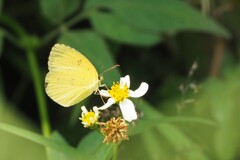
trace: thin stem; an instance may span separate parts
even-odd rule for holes
[[[213,52],[213,56],[211,64],[209,76],[214,77],[218,76],[220,68],[221,67],[224,56],[225,46],[225,42],[223,38],[217,37],[215,41],[215,44]]]
[[[81,14],[83,13],[79,14],[74,17],[68,21],[67,21],[56,28],[50,32],[45,35],[42,39],[42,45],[46,44],[58,35],[62,30],[66,30],[68,28],[72,26],[86,17],[86,14]]]
[[[59,34],[60,30],[61,27],[59,27],[57,28],[52,31],[48,33],[43,37],[41,41],[41,45],[44,45],[48,43],[53,39]]]
[[[78,14],[72,18],[65,22],[65,26],[68,27],[70,27],[74,25],[78,22],[82,20],[87,17],[88,14],[86,13],[80,13]]]
[[[7,39],[17,47],[21,48],[20,47],[19,42],[15,36],[6,30],[2,28],[0,28],[0,32],[2,32],[3,33],[5,38]]]
[[[0,16],[0,24],[4,24],[2,25],[8,27],[8,28],[13,30],[19,37],[26,35],[26,33],[23,27],[14,19],[10,16],[3,14]]]
[[[30,49],[28,49],[26,53],[27,54],[27,58],[29,63],[29,67],[31,71],[35,91],[37,98],[38,107],[41,124],[42,132],[45,137],[49,137],[50,135],[50,127],[48,115],[47,109],[46,102],[44,94],[42,79],[39,66],[36,58],[36,54]]]
[[[202,11],[203,15],[207,15],[210,11],[210,0],[201,0]]]
[[[114,143],[113,154],[112,160],[117,160],[118,158],[118,143]]]

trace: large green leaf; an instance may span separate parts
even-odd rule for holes
[[[199,145],[195,144],[193,140],[192,140],[180,130],[176,127],[173,125],[165,123],[160,123],[162,124],[157,125],[157,128],[160,133],[163,134],[168,142],[169,143],[173,146],[172,150],[176,150],[176,155],[181,155],[181,157],[186,157],[182,159],[192,160],[196,159],[207,160],[209,159],[201,150]]]
[[[100,146],[102,145],[103,137],[99,132],[94,131],[92,132],[91,132],[82,139],[78,145],[78,150],[82,150],[81,151],[86,153],[88,154],[95,153]]]
[[[149,129],[147,130],[142,134],[141,135],[142,140],[146,150],[148,154],[151,158],[153,160],[155,160],[164,159],[165,155],[164,150],[162,144],[159,140],[159,135],[157,135],[155,130]]]
[[[39,1],[40,3],[41,9],[44,16],[53,23],[59,23],[63,21],[64,19],[65,18],[73,13],[78,8],[80,4],[80,0],[41,0]]]
[[[198,103],[195,107],[199,114],[204,114],[216,120],[218,126],[213,133],[208,130],[209,135],[213,135],[209,138],[206,136],[204,140],[209,139],[209,141],[213,143],[212,147],[216,155],[216,159],[222,160],[229,159],[235,159],[239,152],[240,140],[239,134],[240,132],[240,127],[239,125],[240,121],[239,117],[240,109],[239,107],[240,103],[239,97],[240,93],[240,85],[239,80],[240,72],[240,68],[235,69],[231,69],[227,70],[225,75],[223,76],[221,80],[213,79],[209,80],[204,85],[204,94],[198,99],[202,103]]]
[[[103,138],[104,136],[98,132],[97,131],[93,131],[85,137],[84,138],[79,144],[78,146],[78,150],[87,154],[91,155],[91,159],[93,160],[96,159],[101,160],[105,160],[109,159],[112,155],[113,144],[103,144]]]
[[[48,159],[51,160],[71,160],[71,159],[73,160],[70,156],[62,152],[60,152],[54,149],[50,148],[48,148]],[[57,132],[54,132],[52,133],[50,138],[64,145],[68,146],[68,144],[65,139],[61,136],[61,134]]]
[[[225,37],[229,37],[229,32],[222,27],[210,18],[201,14],[200,12],[187,5],[187,4],[179,0],[148,0],[150,1],[142,0],[124,0],[120,1],[116,0],[101,0],[103,1],[90,0],[86,6],[85,10],[92,9],[105,8],[109,9],[121,18],[124,22],[137,28],[146,31],[151,30],[149,31],[161,32],[184,31],[182,30],[189,31],[199,31],[221,36]]]
[[[129,135],[133,135],[138,134],[145,131],[145,130],[150,129],[156,127],[156,124],[165,123],[179,123],[177,124],[186,123],[190,123],[201,125],[206,125],[212,127],[216,127],[217,125],[214,121],[206,119],[207,118],[192,116],[165,116],[148,103],[146,101],[139,99],[133,99],[134,103],[139,113],[142,113],[143,116],[142,117],[140,116],[136,123],[136,125],[132,126],[130,124],[129,129]]]
[[[104,13],[98,12],[93,13],[95,14],[91,14],[91,20],[94,27],[97,31],[107,37],[116,41],[134,45],[150,46],[155,44],[159,42],[160,40],[160,35],[159,35],[154,32],[144,32],[130,26],[113,14]]]
[[[151,128],[155,127],[156,123],[157,122],[161,122],[165,116],[163,115],[154,108],[150,104],[145,101],[141,99],[132,99],[136,108],[136,109],[139,114],[138,120],[136,121],[136,125],[130,125],[129,128],[129,135],[133,135],[138,134],[147,130]],[[142,115],[144,116],[139,116]]]
[[[96,68],[97,69],[99,74],[100,74],[105,70],[112,66],[116,65],[112,56],[108,49],[106,42],[104,41],[102,37],[97,34],[93,31],[89,30],[77,30],[73,31],[70,31],[64,32],[58,41],[62,43],[66,44],[76,49],[86,56],[93,64]],[[107,84],[111,84],[119,79],[119,74],[117,70],[118,69],[114,69],[104,74],[104,78],[103,82]]]
[[[15,160],[13,159],[24,160],[31,160],[33,156],[37,156],[34,158],[37,160],[47,159],[46,158],[44,147],[38,144],[32,142],[28,140],[4,131],[5,130],[0,130],[0,139],[1,143],[0,148],[0,159]],[[33,131],[38,131],[34,125],[33,123],[32,123],[17,110],[16,110],[14,106],[10,105],[5,98],[2,78],[1,71],[0,72],[0,124],[2,122],[9,123],[16,125],[23,128],[26,128]],[[1,124],[0,125],[0,129],[2,127]],[[25,152],[27,148],[28,152]]]
[[[77,151],[73,148],[69,146],[63,144],[59,142],[58,141],[43,137],[43,136],[33,132],[26,130],[22,128],[11,125],[1,122],[0,123],[0,129],[8,132],[19,136],[34,142],[45,146],[48,147],[52,148],[60,152],[66,153],[66,154],[70,155],[75,156],[79,154],[79,152],[75,152]]]

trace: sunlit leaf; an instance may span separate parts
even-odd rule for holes
[[[217,127],[214,133],[209,132],[212,136],[210,139],[216,152],[217,159],[223,160],[228,159],[234,159],[238,154],[238,147],[240,143],[239,133],[240,129],[239,122],[240,124],[239,114],[240,110],[239,106],[240,102],[239,99],[240,89],[240,85],[238,77],[240,76],[240,68],[235,68],[237,69],[232,69],[226,70],[226,72],[223,79],[220,80],[214,79],[207,81],[204,86],[204,94],[200,98],[202,103],[197,104],[195,108],[199,114],[205,114],[212,118],[216,120],[217,124]]]
[[[164,151],[162,144],[159,139],[159,135],[157,135],[155,130],[149,129],[147,130],[142,134],[141,135],[143,143],[145,147],[146,151],[151,159],[154,160],[160,159],[164,159],[165,156]]]
[[[71,160],[71,157],[62,152],[57,151],[51,148],[48,148],[48,152],[47,152],[49,160]],[[64,138],[59,134],[61,133],[55,132],[52,133],[50,138],[64,145],[68,146],[68,144]]]
[[[166,123],[162,123],[157,126],[158,131],[165,136],[167,141],[172,145],[174,150],[176,150],[176,152],[180,152],[175,155],[177,156],[178,154],[190,160],[195,159],[208,160],[209,158],[201,151],[202,149],[197,145],[189,138],[182,132],[174,126]]]
[[[15,159],[22,160],[32,160],[32,156],[36,160],[41,160],[46,159],[46,155],[45,152],[44,147],[36,143],[30,141],[21,137],[12,134],[3,130],[0,130],[0,139],[1,143],[0,148],[0,159],[3,160],[11,160]],[[20,113],[19,110],[16,110],[16,107],[9,104],[5,98],[5,93],[3,93],[4,89],[3,88],[2,76],[0,76],[0,124],[1,122],[10,123],[16,125],[19,127],[28,129],[34,131],[38,131],[38,130],[34,124],[27,118]],[[27,148],[28,152],[25,152]],[[13,153],[14,150],[14,155]]]
[[[48,147],[52,148],[60,152],[62,152],[70,155],[74,157],[75,156],[78,154],[79,154],[79,152],[77,153],[75,149],[71,147],[58,142],[58,141],[53,140],[48,138],[43,137],[43,136],[27,130],[4,123],[0,122],[0,129],[19,136],[34,142],[42,145]]]

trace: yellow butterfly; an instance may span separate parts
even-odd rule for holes
[[[76,50],[70,47],[63,44],[55,44],[52,48],[50,54],[48,62],[48,67],[49,71],[46,76],[45,81],[45,89],[47,94],[52,100],[65,107],[68,107],[78,103],[90,95],[95,91],[97,91],[100,85],[100,81],[97,71],[93,65],[86,57]]]

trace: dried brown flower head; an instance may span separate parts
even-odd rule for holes
[[[123,140],[127,140],[128,139],[127,132],[127,124],[125,120],[120,117],[117,118],[116,120],[115,116],[105,123],[101,122],[100,124],[99,122],[101,132],[103,133],[105,137],[103,143],[111,143],[109,142],[117,143]]]

